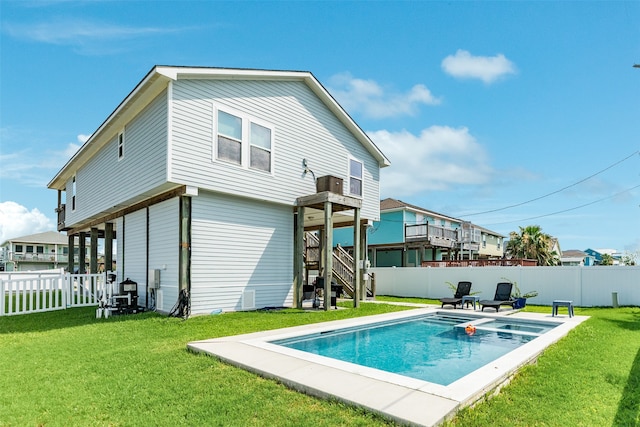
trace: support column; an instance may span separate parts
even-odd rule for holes
[[[68,272],[72,274],[74,273],[75,265],[74,259],[75,257],[75,235],[68,235]]]
[[[79,257],[78,274],[86,274],[86,232],[79,232]]]
[[[303,287],[304,253],[304,221],[305,207],[299,207],[297,214],[294,215],[294,285],[293,291],[294,305],[296,308],[301,309],[303,300]]]
[[[323,247],[324,269],[323,273],[324,283],[324,309],[325,311],[329,310],[331,299],[331,289],[333,245],[332,205],[333,203],[326,201],[328,202],[324,202],[324,232]]]
[[[361,241],[360,246],[360,260],[362,260],[363,266],[360,272],[361,280],[360,284],[361,288],[360,295],[362,300],[366,300],[367,296],[367,292],[366,281],[364,277],[365,270],[364,269],[367,264],[368,256],[367,231],[367,226],[368,225],[364,224],[360,226],[361,228],[360,237]]]
[[[104,244],[105,256],[104,260],[105,264],[105,271],[113,271],[113,223],[105,223],[105,242]]]
[[[354,211],[354,224],[353,229],[354,233],[353,238],[354,245],[353,249],[354,267],[353,291],[354,307],[357,308],[360,306],[360,299],[362,299],[362,294],[361,281],[362,283],[360,264],[361,255],[360,246],[361,243],[360,238],[361,227],[360,220],[360,209],[356,208]]]
[[[98,228],[91,228],[90,235],[90,274],[97,274],[98,272]]]
[[[178,280],[179,290],[190,291],[190,250],[191,236],[190,232],[191,226],[191,197],[185,196],[180,196],[180,210],[179,263],[179,276]]]

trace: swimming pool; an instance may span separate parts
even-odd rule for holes
[[[496,319],[436,313],[409,318],[335,330],[271,341],[269,343],[314,354],[446,386],[528,342],[559,325],[551,322],[537,322],[509,319]]]
[[[188,343],[190,351],[205,353],[238,367],[278,381],[293,389],[322,398],[329,398],[368,409],[403,424],[435,426],[459,409],[484,398],[511,378],[519,368],[533,361],[548,347],[588,318],[584,316],[553,317],[549,314],[517,312],[480,313],[469,310],[443,310],[439,308],[421,308],[412,310],[291,327],[242,335],[215,338]],[[485,332],[495,332],[495,340],[516,334],[523,344],[446,386],[437,383],[291,348],[273,342],[294,341],[306,336],[319,336],[359,330],[386,324],[396,323],[435,314],[446,316],[441,320],[431,317],[428,321],[440,321],[454,325],[458,332],[465,329],[469,322],[477,326],[474,336],[483,336]],[[406,347],[407,354],[416,345],[412,344]],[[469,350],[464,347],[455,351],[463,353]],[[371,332],[361,343],[370,340]]]

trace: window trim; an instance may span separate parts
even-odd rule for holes
[[[211,162],[218,162],[232,166],[265,174],[274,175],[274,168],[275,164],[274,160],[275,146],[275,126],[267,122],[227,106],[223,105],[213,104],[213,125],[212,151]],[[269,170],[265,170],[251,166],[251,148],[254,147],[266,151],[263,147],[253,144],[251,140],[251,124],[255,124],[270,130],[270,149],[268,150],[270,157]],[[220,111],[227,114],[237,117],[241,120],[241,140],[219,134],[218,115]],[[240,142],[240,163],[218,157],[218,140],[219,136],[235,141]]]
[[[364,162],[354,157],[349,156],[348,161],[348,195],[354,197],[359,198],[363,198],[365,190],[364,179]],[[352,178],[360,180],[360,194],[356,194],[351,192],[351,180]],[[361,168],[361,176],[359,177],[352,175],[352,171],[351,164],[352,161],[360,164]]]

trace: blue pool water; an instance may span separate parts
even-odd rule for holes
[[[446,386],[555,327],[555,323],[511,320],[491,320],[469,316],[449,315],[438,313],[409,318],[391,322],[385,322],[273,341],[274,344],[418,379]],[[471,336],[464,330],[472,322],[476,327],[475,333]]]

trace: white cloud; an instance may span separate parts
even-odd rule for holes
[[[29,148],[19,151],[0,154],[0,164],[2,164],[2,168],[0,168],[0,179],[14,180],[31,187],[44,187],[54,175],[76,152],[81,146],[74,143],[69,143],[64,149],[59,151],[47,150],[36,150]]]
[[[370,118],[382,118],[406,115],[416,115],[419,105],[438,105],[442,100],[434,96],[426,86],[419,84],[412,87],[408,92],[400,93],[386,90],[373,80],[366,80],[355,78],[349,73],[342,73],[331,77],[329,91],[348,112],[359,112]]]
[[[458,78],[462,78],[481,79],[484,83],[489,84],[504,76],[516,73],[516,69],[515,64],[506,58],[502,53],[491,57],[483,56],[472,56],[469,51],[462,50],[458,50],[455,55],[449,55],[441,63],[442,68],[446,73]]]
[[[81,53],[88,54],[113,54],[131,48],[125,44],[114,44],[118,41],[128,41],[144,37],[178,33],[190,28],[154,27],[133,27],[88,20],[84,19],[64,18],[59,18],[44,22],[22,24],[3,22],[3,31],[15,38],[56,45],[72,46]]]
[[[477,185],[486,183],[493,173],[484,149],[469,132],[467,128],[454,128],[443,126],[432,126],[423,130],[418,136],[407,131],[393,132],[384,130],[367,133],[371,138],[390,159],[391,166],[381,170],[381,191],[385,197],[404,197],[431,190],[446,190],[456,185]]]
[[[8,239],[52,230],[55,230],[54,223],[36,208],[30,211],[25,207],[13,201],[7,201],[5,202],[0,202],[0,244]]]
[[[80,134],[77,137],[77,139],[80,144],[84,144],[91,136],[92,135]]]

